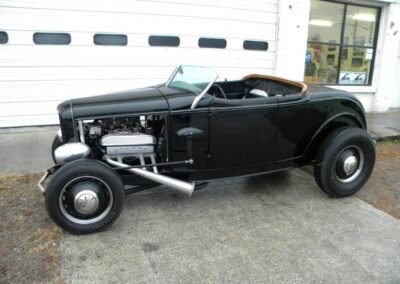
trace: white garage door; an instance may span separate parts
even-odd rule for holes
[[[255,72],[273,74],[275,63],[276,27],[278,8],[277,0],[252,1],[246,0],[195,1],[185,0],[136,1],[130,0],[54,0],[1,0],[0,5],[0,127],[57,124],[58,120],[56,110],[57,104],[65,99],[86,96],[90,96],[118,90],[129,89],[164,82],[177,64],[193,64],[211,66],[217,69],[221,78],[239,78],[248,73]]]

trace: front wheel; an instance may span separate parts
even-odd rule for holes
[[[343,197],[352,195],[359,191],[369,178],[372,172],[375,162],[375,147],[373,141],[367,132],[363,129],[351,127],[341,128],[336,130],[327,137],[322,144],[317,154],[314,169],[315,180],[322,190],[332,197]]]
[[[46,191],[45,200],[47,210],[49,215],[55,223],[65,230],[75,234],[84,234],[96,232],[114,222],[120,214],[122,210],[125,197],[124,187],[120,177],[108,166],[98,161],[92,160],[78,160],[69,163],[58,170],[48,187]]]

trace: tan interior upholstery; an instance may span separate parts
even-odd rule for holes
[[[285,84],[291,86],[299,88],[301,94],[305,95],[307,93],[308,87],[306,83],[300,82],[290,80],[279,77],[267,75],[257,74],[251,74],[242,78],[242,80],[257,79],[263,79],[271,81],[273,81]]]

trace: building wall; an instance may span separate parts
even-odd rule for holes
[[[370,5],[382,8],[382,14],[381,18],[375,64],[375,68],[373,76],[373,81],[371,86],[331,86],[334,88],[348,91],[356,95],[363,105],[367,112],[379,112],[386,111],[393,108],[400,108],[400,88],[398,79],[400,72],[400,66],[396,70],[397,52],[400,47],[400,5],[388,0],[383,0],[373,1],[365,0],[359,1],[355,0],[351,3],[357,3],[363,5]],[[277,59],[276,74],[280,76],[287,77],[296,80],[303,80],[304,76],[304,64],[308,31],[310,0],[280,0],[279,28],[277,46]]]
[[[278,0],[228,0],[214,1],[166,0],[142,1],[120,0],[111,1],[103,0],[61,0],[57,1],[45,0],[30,1],[18,0],[3,0],[0,4],[0,31],[7,31],[9,38],[8,44],[0,44],[0,127],[54,124],[58,123],[56,109],[57,104],[65,99],[93,95],[165,82],[175,66],[182,63],[211,66],[218,70],[221,78],[240,78],[246,74],[255,72],[273,74],[275,69],[278,8]],[[34,32],[62,32],[71,33],[71,45],[35,45],[32,38]],[[129,43],[125,46],[96,46],[93,42],[94,33],[106,33],[127,34]],[[180,36],[180,47],[149,47],[148,40],[149,35],[169,35]],[[198,37],[224,38],[227,42],[226,49],[198,48]],[[269,42],[269,51],[243,50],[243,40],[260,40]]]
[[[296,80],[303,80],[310,5],[310,0],[222,0],[218,1],[162,0],[112,0],[39,0],[35,1],[15,0],[2,0],[0,4],[0,31],[7,31],[9,38],[8,44],[0,44],[0,127],[58,124],[56,105],[65,99],[93,95],[145,86],[164,82],[177,64],[192,64],[210,66],[218,70],[220,78],[237,79],[248,73],[274,74]],[[397,52],[400,48],[400,4],[395,4],[391,1],[372,1],[358,1],[363,4],[378,5],[382,7],[382,14],[374,77],[372,86],[360,86],[336,87],[354,93],[361,101],[367,111],[381,111],[400,107],[400,90],[398,77],[400,66],[396,68]],[[71,35],[71,45],[35,45],[32,38],[34,32],[65,32]],[[93,36],[97,33],[125,34],[128,38],[127,46],[99,46],[93,44]],[[180,47],[150,47],[148,41],[149,35],[171,35],[180,37]],[[199,37],[225,38],[227,42],[226,49],[198,48]],[[260,40],[269,42],[269,51],[243,50],[243,40]]]
[[[398,80],[395,80],[394,92],[393,93],[391,102],[390,107],[390,109],[400,110],[400,80],[396,79]],[[397,57],[396,64],[395,74],[396,78],[399,78],[400,72],[400,47],[399,45]]]
[[[304,77],[304,68],[307,40],[310,5],[310,0],[281,0],[279,8],[278,36],[277,43],[277,62],[275,71],[275,75],[294,80],[303,81]]]

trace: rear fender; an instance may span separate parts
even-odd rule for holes
[[[341,113],[332,117],[323,124],[314,135],[306,147],[305,154],[302,164],[310,163],[314,159],[319,147],[324,139],[333,131],[339,128],[344,127],[354,127],[366,129],[366,123],[356,115],[352,113]]]

